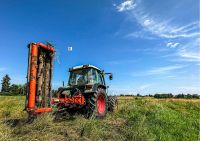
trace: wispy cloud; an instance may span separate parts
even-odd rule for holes
[[[125,38],[138,38],[147,39],[151,40],[156,39],[155,37],[150,35],[149,33],[144,30],[142,30],[138,31],[129,33],[126,35],[125,34]]]
[[[135,0],[133,1],[129,0],[115,6],[118,12],[125,12],[127,16],[130,19],[135,19],[133,25],[135,21],[139,24],[141,28],[139,31],[135,31],[128,33],[125,37],[141,38],[146,39],[152,39],[159,38],[167,40],[172,40],[173,38],[173,42],[171,41],[166,43],[166,47],[171,48],[177,48],[175,53],[174,57],[176,57],[175,59],[173,58],[169,58],[172,60],[182,61],[199,62],[200,60],[200,23],[198,19],[195,21],[183,24],[172,22],[175,17],[169,18],[162,18],[162,15],[159,16],[159,14],[155,16],[155,15],[151,13],[148,9],[144,7],[143,2],[142,0]],[[121,8],[121,10],[118,8],[123,6],[121,5],[127,5],[132,8]],[[164,55],[167,56],[173,56],[173,54],[169,54],[171,55]]]
[[[198,29],[198,22],[190,23],[186,25],[181,26],[173,25],[170,21],[170,19],[162,21],[161,19],[157,19],[153,17],[150,17],[148,13],[146,14],[145,14],[142,12],[135,13],[134,11],[134,16],[142,27],[144,28],[144,31],[149,32],[153,35],[157,36],[158,37],[171,39],[169,38],[183,38],[196,37],[200,35],[200,34],[198,31],[194,31],[194,29]]]
[[[155,84],[146,84],[139,86],[139,90],[141,90],[141,91],[146,89],[154,85]]]
[[[175,48],[181,43],[174,42],[169,42],[165,45],[168,47],[171,48]]]
[[[189,61],[200,62],[200,38],[196,38],[198,39],[191,40],[191,41],[187,43],[183,46],[177,51],[176,55],[184,61]]]
[[[130,63],[134,63],[138,62],[138,59],[131,59],[127,60],[119,60],[107,61],[106,63],[114,65],[117,65]]]
[[[149,70],[137,73],[133,73],[132,76],[146,76],[157,75],[161,75],[168,74],[167,76],[171,75],[171,72],[173,75],[173,72],[177,70],[182,69],[187,66],[183,65],[169,65],[171,66],[166,66],[154,68]]]
[[[164,74],[175,70],[184,68],[186,66],[180,65],[173,65],[171,66],[167,66],[155,68],[146,72],[147,75],[151,75]]]
[[[141,0],[131,1],[133,0],[129,0],[115,6],[118,12],[124,12],[126,11],[128,13],[127,16],[130,16],[130,19],[134,18],[138,22],[141,27],[143,27],[142,31],[145,32],[149,32],[153,35],[163,38],[183,38],[196,37],[200,35],[200,32],[198,31],[199,27],[199,21],[195,21],[185,25],[177,25],[173,23],[172,24],[172,19],[166,19],[158,18],[152,15],[148,12],[146,10],[141,3]],[[142,37],[140,32],[134,32],[127,34],[130,36],[132,35],[133,37]]]

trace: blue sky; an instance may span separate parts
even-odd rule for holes
[[[66,1],[62,0],[28,0],[0,0],[0,47],[1,51],[0,60],[0,80],[7,72],[11,77],[13,83],[26,83],[27,59],[27,44],[31,42],[45,42],[47,40],[53,43],[56,48],[56,55],[53,80],[53,84],[54,88],[61,86],[64,79],[67,83],[68,75],[68,68],[74,66],[82,64],[92,64],[114,74],[114,80],[106,83],[111,86],[109,91],[111,94],[130,93],[136,94],[137,93],[146,94],[159,92],[186,93],[200,93],[200,57],[199,0],[181,0],[177,1],[171,0],[164,1],[156,0],[116,0],[82,0],[77,1],[69,0]],[[73,46],[73,51],[68,53],[67,49],[68,46]]]

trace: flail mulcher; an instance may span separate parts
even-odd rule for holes
[[[112,80],[113,76],[112,73],[106,73],[98,68],[94,66],[90,65],[83,65],[74,67],[69,69],[70,75],[67,87],[60,87],[58,90],[58,98],[52,98],[51,89],[52,89],[51,84],[55,51],[53,46],[50,44],[35,43],[31,43],[29,46],[28,63],[27,84],[27,94],[26,99],[25,108],[28,113],[30,118],[35,117],[39,114],[46,112],[50,112],[53,110],[52,105],[56,105],[57,108],[54,113],[55,119],[59,119],[67,116],[76,114],[76,113],[84,115],[84,117],[89,118],[96,117],[100,118],[105,116],[108,111],[113,111],[117,102],[115,97],[107,95],[108,86],[106,86],[104,75],[109,75],[109,79]]]
[[[28,62],[27,83],[27,91],[25,105],[25,109],[28,113],[30,118],[31,117],[35,117],[37,114],[45,112],[49,112],[52,110],[51,105],[51,101],[52,97],[51,92],[51,84],[53,68],[54,57],[55,51],[52,45],[48,44],[47,45],[40,43],[30,43],[28,46],[29,50],[28,57]]]

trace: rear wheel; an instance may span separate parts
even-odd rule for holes
[[[107,96],[104,89],[100,88],[96,91],[98,92],[93,93],[91,97],[89,98],[87,111],[85,112],[87,113],[86,116],[88,118],[93,118],[98,117],[96,118],[101,118],[105,116],[107,112]]]
[[[117,98],[114,96],[109,96],[108,99],[108,111],[113,112],[117,104]]]

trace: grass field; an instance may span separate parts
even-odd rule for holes
[[[183,99],[179,100],[173,99],[165,99],[143,98],[120,98],[117,110],[113,113],[109,113],[106,118],[99,120],[94,119],[92,120],[87,120],[80,116],[76,116],[71,119],[59,122],[53,121],[53,117],[49,114],[42,115],[33,122],[35,123],[29,124],[25,123],[27,116],[26,112],[23,111],[24,105],[24,97],[20,96],[0,96],[0,141],[6,141],[10,140],[17,141],[29,140],[34,141],[48,141],[46,140],[54,141],[83,140],[90,141],[101,140],[130,141],[155,140],[172,141],[176,140],[183,141],[189,140],[194,141],[200,140],[199,136],[200,134],[200,100],[196,99],[192,100],[187,100]]]

